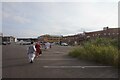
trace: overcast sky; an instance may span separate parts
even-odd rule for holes
[[[27,0],[29,2],[14,2],[9,2],[9,0],[5,0],[8,2],[4,2],[0,3],[2,9],[0,15],[2,15],[2,24],[1,22],[2,26],[1,33],[2,31],[4,35],[9,35],[17,37],[37,37],[44,34],[57,35],[68,35],[80,33],[84,31],[91,31],[100,30],[107,26],[112,27],[118,27],[118,2],[114,0],[105,0],[100,2],[97,0],[86,1],[76,2],[71,2],[72,0],[64,2],[59,0],[59,2],[52,0],[50,1],[52,2],[47,2],[48,0],[45,2],[31,2]]]

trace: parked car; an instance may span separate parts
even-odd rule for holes
[[[12,44],[9,42],[4,41],[3,43],[2,41],[2,45],[3,45]]]
[[[7,44],[11,44],[11,42],[7,42]]]
[[[30,45],[31,43],[32,42],[28,42],[26,41],[21,44],[26,45]]]
[[[2,45],[7,45],[7,42],[2,42]]]
[[[68,46],[68,44],[66,43],[61,43],[62,46]]]
[[[20,40],[22,41],[17,42],[17,44],[24,45],[30,45],[31,43],[31,42]]]

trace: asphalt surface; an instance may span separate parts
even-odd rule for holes
[[[2,77],[2,45],[0,45],[0,80]]]
[[[33,64],[31,64],[28,62],[27,51],[27,46],[25,45],[16,45],[13,44],[9,45],[3,45],[2,48],[2,77],[5,78],[117,78],[118,76],[118,71],[117,69],[113,67],[100,64],[88,61],[81,60],[75,59],[77,58],[73,58],[69,56],[68,57],[68,52],[74,47],[66,46],[52,46],[52,48],[47,50],[43,50],[42,52],[44,53],[38,58],[36,58]]]

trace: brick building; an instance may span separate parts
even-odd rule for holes
[[[68,43],[70,45],[77,45],[81,44],[84,40],[85,39],[84,34],[75,34],[77,35],[65,36],[62,38],[62,42]]]
[[[40,42],[50,42],[51,43],[56,42],[60,42],[62,38],[62,36],[58,36],[48,35],[41,35],[43,36],[39,36],[38,39]]]
[[[70,45],[75,45],[77,43],[79,45],[83,43],[86,39],[94,39],[99,37],[100,38],[112,38],[112,39],[120,37],[119,34],[120,34],[119,30],[120,32],[120,28],[114,28],[104,27],[103,30],[90,32],[85,32],[81,34],[73,35],[69,36],[65,36],[62,38],[62,42],[65,42],[69,44]]]
[[[120,33],[119,32],[120,28],[114,28],[104,27],[103,30],[91,32],[85,32],[85,37],[88,38],[93,39],[98,37],[105,38],[118,38]]]

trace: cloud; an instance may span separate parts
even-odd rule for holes
[[[18,16],[14,14],[9,14],[11,13],[7,14],[9,13],[3,11],[3,17],[4,21],[6,21],[10,19],[11,19],[12,22],[14,22],[14,21],[18,23],[24,24],[32,22],[31,21],[31,20],[22,16]]]
[[[120,0],[0,0],[3,2],[118,2]]]
[[[14,16],[13,19],[14,20],[19,23],[25,24],[26,23],[30,23],[31,21],[32,20],[19,16]]]
[[[9,18],[10,16],[11,15],[5,12],[2,12],[3,19],[4,18]]]
[[[42,34],[47,34],[45,33],[52,34],[61,34],[65,35],[70,34],[74,34],[78,32],[89,31],[98,29],[102,29],[103,27],[111,25],[110,26],[110,27],[117,24],[117,4],[115,3],[76,3],[54,3],[39,3],[35,2],[37,3],[20,3],[22,4],[14,3],[7,3],[9,4],[4,3],[4,7],[3,17],[6,25],[4,29],[6,29],[6,30],[10,28],[11,30],[8,32],[7,30],[6,32],[10,33],[13,32],[12,34],[14,34],[18,36],[36,36]],[[22,27],[21,29],[21,25],[22,23]],[[8,21],[9,23],[6,22]],[[26,24],[29,23],[31,24]],[[18,34],[15,33],[17,32]],[[11,6],[12,4],[12,8]],[[20,32],[22,33],[19,33]]]

